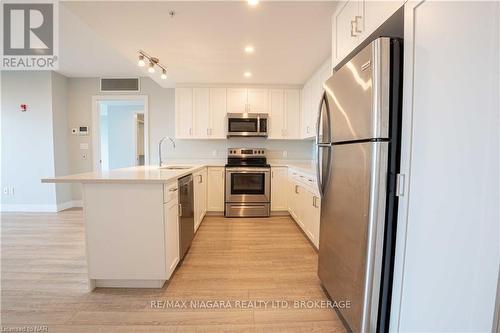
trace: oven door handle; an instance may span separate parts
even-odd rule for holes
[[[235,168],[231,167],[230,169],[226,169],[227,172],[230,173],[254,173],[258,172],[269,173],[271,169],[267,168]]]

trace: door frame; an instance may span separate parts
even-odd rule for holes
[[[100,156],[101,152],[100,141],[100,128],[99,103],[107,101],[142,101],[144,106],[144,141],[145,165],[149,165],[149,118],[148,95],[94,95],[92,99],[92,163],[93,171],[97,171],[101,170],[101,161]]]

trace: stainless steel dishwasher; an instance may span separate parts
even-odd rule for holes
[[[194,236],[194,229],[193,186],[193,177],[190,173],[190,175],[183,177],[178,180],[179,198],[179,254],[181,260],[185,255],[190,246]]]

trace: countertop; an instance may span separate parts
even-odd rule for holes
[[[212,161],[197,162],[193,161],[172,161],[167,165],[181,165],[192,166],[192,168],[176,170],[161,168],[155,165],[133,167],[94,172],[89,172],[57,177],[46,178],[42,179],[42,183],[168,183],[189,174],[196,172],[205,167],[224,167],[225,161],[216,160]],[[300,173],[314,177],[316,174],[315,166],[313,163],[304,161],[269,161],[271,167],[288,167]]]

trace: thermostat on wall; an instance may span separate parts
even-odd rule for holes
[[[88,135],[88,130],[89,132],[88,126],[79,126],[81,127],[73,128],[72,127],[72,131],[71,129],[73,135],[86,136]]]

